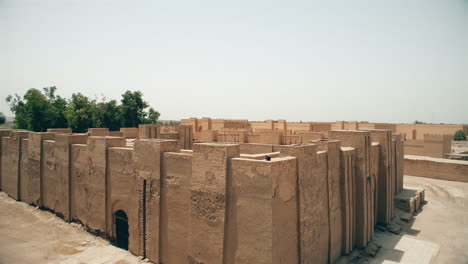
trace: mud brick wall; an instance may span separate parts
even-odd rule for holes
[[[365,131],[329,131],[329,137],[333,139],[341,140],[343,146],[352,147],[355,149],[355,173],[354,177],[355,189],[355,247],[366,247],[369,235],[367,234],[369,222],[368,221],[370,198],[370,190],[371,186],[370,181],[370,148],[371,144],[370,137],[370,133]]]
[[[55,158],[55,179],[57,180],[56,185],[56,192],[60,194],[61,198],[60,202],[57,203],[54,209],[54,211],[63,215],[65,220],[70,220],[70,191],[72,187],[71,184],[70,166],[71,148],[71,144],[79,144],[86,143],[87,136],[83,134],[57,134],[55,137],[55,148],[54,152]]]
[[[282,132],[278,131],[265,131],[263,132],[257,132],[249,134],[248,135],[248,143],[252,143],[269,144],[279,145],[282,144]]]
[[[395,154],[396,172],[395,184],[396,188],[395,193],[396,193],[400,192],[403,188],[404,165],[404,141],[401,135],[397,134],[398,135],[394,135],[396,140],[396,150]]]
[[[24,182],[24,186],[22,189],[22,199],[25,203],[36,205],[40,205],[41,191],[41,185],[42,171],[41,166],[42,162],[43,140],[54,140],[55,136],[55,133],[45,132],[30,132],[28,139],[28,150],[27,148],[28,158],[27,171],[23,178]]]
[[[68,193],[63,193],[64,189],[62,186],[57,186],[61,184],[57,178],[56,173],[55,146],[55,141],[51,140],[43,140],[43,148],[41,160],[41,165],[42,175],[40,187],[41,189],[40,195],[41,199],[40,205],[53,211],[55,211],[60,205],[62,197],[68,196]],[[62,218],[64,216],[59,214]],[[68,187],[64,190],[68,190]]]
[[[120,128],[120,133],[121,131],[123,133],[123,137],[128,138],[138,138],[139,133],[139,129],[135,127],[131,127],[133,128]]]
[[[342,222],[341,199],[341,180],[340,176],[341,172],[340,156],[341,148],[341,142],[336,140],[328,140],[322,144],[324,144],[327,152],[327,165],[328,173],[327,177],[328,185],[328,205],[329,211],[330,233],[330,254],[329,256],[330,262],[334,262],[341,254],[342,242]]]
[[[160,236],[160,259],[161,263],[188,263],[188,247],[189,213],[190,183],[192,172],[192,154],[167,152],[163,155],[161,187]]]
[[[8,152],[7,150],[2,148],[3,144],[2,145],[3,139],[3,137],[10,137],[11,133],[12,130],[8,129],[0,129],[0,191],[2,188],[2,183],[1,185],[2,179],[2,163],[4,152],[6,157]],[[9,146],[5,146],[6,149]]]
[[[28,168],[29,159],[28,150],[28,144],[29,140],[26,138],[21,140],[20,162],[19,167],[19,179],[18,200],[25,201],[24,196],[25,198],[28,194],[29,184],[30,183],[29,179]]]
[[[327,186],[328,168],[327,163],[319,165],[318,161],[316,145],[308,145],[304,146],[275,146],[275,150],[279,151],[282,157],[292,156],[290,157],[296,157],[297,163],[298,194],[299,240],[300,259],[302,263],[327,263],[329,258],[328,251],[322,252],[324,248],[328,249],[329,239],[329,229],[325,228],[329,224],[325,224],[322,231],[320,227],[323,221],[329,222],[328,201],[328,184]],[[326,156],[325,152],[319,157]]]
[[[179,137],[181,143],[180,145],[181,149],[193,149],[193,127],[191,126],[181,125],[176,129],[178,129]]]
[[[47,132],[61,134],[70,134],[72,133],[72,129],[62,128],[51,128],[47,129]]]
[[[2,143],[2,165],[1,167],[2,171],[1,178],[2,190],[10,196],[16,200],[20,200],[20,174],[21,146],[22,140],[28,137],[29,132],[20,130],[12,130],[10,136],[11,137],[4,137]]]
[[[371,198],[370,211],[368,216],[369,218],[369,224],[370,222],[368,233],[369,235],[368,240],[372,239],[377,221],[377,216],[378,194],[378,188],[379,182],[378,184],[379,169],[380,147],[380,143],[376,142],[372,142],[370,152],[370,166],[371,188],[371,192],[370,194]]]
[[[355,186],[354,182],[355,164],[354,156],[355,154],[355,149],[350,147],[342,147],[340,152],[341,188],[341,198],[342,215],[343,219],[342,224],[342,254],[348,254],[354,249],[355,223]]]
[[[89,230],[101,234],[107,231],[106,223],[107,225],[107,201],[106,197],[108,189],[106,185],[108,173],[108,154],[107,152],[109,147],[121,147],[125,146],[125,138],[93,137],[84,138],[79,139],[82,141],[86,140],[86,145],[80,144],[74,144],[71,148],[71,160],[70,169],[71,173],[70,190],[72,199],[70,205],[71,219],[80,221]]]
[[[89,128],[88,131],[89,136],[109,136],[110,134],[110,133],[108,128]]]
[[[5,189],[7,179],[7,175],[11,174],[12,166],[10,158],[10,138],[9,136],[7,137],[2,137],[1,140],[1,147],[2,147],[1,151],[0,170],[0,182],[2,190],[2,191],[6,192]]]
[[[289,157],[275,158],[271,161],[264,161],[235,158],[231,160],[232,184],[229,189],[229,203],[225,241],[226,243],[224,263],[298,263],[298,247],[297,234],[298,230],[297,189],[297,163],[295,158]],[[209,263],[219,263],[210,261]]]
[[[317,165],[314,173],[317,177],[314,183],[318,186],[313,189],[315,195],[311,197],[316,207],[314,214],[320,215],[318,224],[314,225],[313,239],[314,247],[313,246],[314,253],[314,258],[304,260],[303,264],[311,260],[314,263],[329,263],[330,235],[330,214],[328,200],[328,162],[327,164],[328,154],[326,151],[317,151]]]
[[[446,180],[464,182],[468,182],[468,161],[454,160],[434,158],[418,156],[405,155],[404,159],[405,163],[404,166],[405,174],[408,175],[424,177],[437,179],[442,180]]]
[[[224,231],[226,203],[226,185],[231,181],[228,167],[230,158],[239,157],[239,146],[232,144],[214,144],[206,143],[204,144],[195,144],[193,153],[192,164],[192,179],[190,189],[190,219],[191,223],[189,233],[189,260],[198,263],[222,263],[223,257]]]
[[[88,199],[87,197],[88,187],[87,180],[90,176],[91,172],[91,167],[92,163],[88,153],[88,148],[86,144],[73,144],[71,147],[71,164],[70,162],[71,170],[71,185],[72,187],[70,193],[71,204],[70,207],[71,217],[70,215],[72,221],[78,221],[84,224],[82,219],[80,218],[87,215],[87,203]]]
[[[244,144],[240,144],[240,153],[245,154],[252,154],[269,153],[273,152],[273,145],[269,144],[262,144],[250,143],[246,143]]]
[[[146,190],[142,190],[145,194],[146,199],[144,203],[146,207],[140,206],[140,215],[141,227],[145,228],[143,235],[145,236],[144,243],[145,253],[146,257],[154,262],[159,262],[159,250],[160,226],[159,222],[160,216],[160,206],[161,174],[162,152],[176,152],[180,151],[180,142],[177,140],[165,140],[165,141],[154,139],[141,139],[134,142],[134,160],[137,173],[137,177],[140,182],[146,181]],[[144,214],[141,210],[145,210]]]
[[[129,241],[128,248],[131,253],[138,255],[142,252],[143,237],[139,229],[139,202],[144,197],[140,197],[139,188],[140,188],[133,160],[133,148],[115,147],[110,147],[108,150],[108,167],[107,196],[108,203],[106,207],[107,213],[107,232],[112,239],[116,239],[115,226],[115,214],[118,210],[122,210],[127,214],[129,230]]]
[[[391,131],[385,130],[370,130],[372,142],[378,142],[380,146],[379,165],[378,183],[377,190],[378,195],[377,216],[377,223],[382,223],[384,224],[389,223],[393,215],[393,208],[394,188],[392,187],[394,183],[394,155],[393,150],[392,135]]]

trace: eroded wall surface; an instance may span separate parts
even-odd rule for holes
[[[404,171],[406,175],[417,176],[437,179],[442,180],[447,180],[464,182],[468,182],[468,161],[464,161],[434,158],[419,156],[405,155],[404,160]]]
[[[2,167],[1,182],[2,190],[5,192],[11,197],[17,200],[21,199],[20,198],[20,193],[19,189],[20,185],[20,172],[21,152],[22,148],[21,146],[22,140],[28,137],[29,131],[13,130],[10,135],[10,137],[4,137],[2,143],[2,149],[6,150],[2,156]]]
[[[372,238],[375,221],[375,210],[379,210],[378,198],[381,174],[388,178],[384,188],[388,194],[393,193],[399,184],[399,164],[402,142],[396,135],[384,151],[381,146],[392,139],[391,131],[375,132],[375,138],[369,137],[369,132],[342,131],[329,133],[340,140],[320,140],[311,145],[233,144],[195,144],[193,151],[181,150],[182,145],[190,144],[187,139],[181,140],[179,131],[176,140],[138,139],[128,146],[124,137],[89,136],[81,134],[37,133],[13,131],[10,136],[1,139],[1,178],[9,195],[51,210],[66,220],[81,222],[87,229],[111,240],[116,240],[115,212],[122,210],[127,215],[129,227],[129,250],[134,254],[143,256],[157,263],[331,263],[341,254],[346,254]],[[157,126],[149,126],[148,136],[174,132],[157,132]],[[389,173],[381,173],[380,164],[386,164]],[[287,122],[279,122],[276,127],[287,129]],[[18,148],[14,148],[14,142],[19,142]]]
[[[2,166],[3,162],[7,163],[5,162],[7,161],[2,161],[4,157],[6,158],[8,151],[5,149],[9,147],[6,145],[3,149],[3,137],[10,137],[11,133],[11,130],[9,129],[0,129],[0,191],[2,188],[2,183],[1,185],[2,179]],[[5,142],[7,142],[7,138],[6,140],[5,138]],[[9,143],[5,143],[7,144]]]
[[[190,222],[189,213],[190,184],[192,172],[192,155],[187,153],[182,153],[166,152],[163,159],[162,168],[163,172],[161,182],[161,200],[160,245],[160,261],[163,263],[188,263],[188,234]]]
[[[222,263],[223,258],[224,233],[226,202],[226,184],[230,184],[231,180],[228,171],[229,158],[239,157],[240,154],[238,145],[230,144],[207,144],[195,144],[193,153],[192,164],[192,179],[190,189],[190,220],[191,226],[189,232],[189,241],[188,248],[190,261],[203,262]]]
[[[289,157],[273,159],[271,162],[236,158],[231,160],[232,170],[232,184],[229,195],[230,206],[227,219],[228,223],[224,263],[298,263],[297,221],[296,168],[296,159]]]
[[[28,165],[29,162],[28,147],[29,140],[26,138],[21,140],[20,161],[19,167],[18,192],[18,200],[25,201],[25,197],[29,196],[28,195],[29,184]]]
[[[369,229],[368,226],[372,223],[369,223],[369,217],[371,193],[370,172],[370,152],[371,142],[370,133],[365,131],[341,131],[329,131],[329,138],[340,140],[343,146],[355,148],[355,176],[354,174],[355,192],[355,245],[358,247],[366,247],[369,237],[367,233]]]
[[[24,186],[22,189],[22,199],[25,203],[36,205],[40,205],[41,193],[42,164],[43,150],[43,140],[53,140],[55,137],[55,133],[47,132],[46,133],[40,132],[30,132],[28,139],[28,149],[27,147],[28,159],[27,172],[22,179],[24,182]]]
[[[136,255],[140,255],[142,251],[143,239],[140,228],[139,213],[139,207],[142,200],[139,183],[133,160],[133,148],[111,147],[108,150],[108,178],[107,187],[108,191],[107,220],[107,231],[112,239],[116,239],[115,213],[120,210],[124,211],[128,217],[129,235],[129,251]]]

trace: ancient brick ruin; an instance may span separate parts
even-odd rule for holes
[[[1,190],[13,198],[51,211],[66,220],[80,222],[89,231],[107,238],[136,255],[141,255],[157,263],[329,263],[357,248],[363,248],[371,241],[376,224],[389,224],[394,214],[394,195],[403,189],[403,139],[389,129],[345,130],[328,131],[326,136],[307,135],[307,142],[283,141],[283,135],[297,135],[282,131],[279,143],[272,130],[253,136],[258,143],[246,143],[239,140],[229,141],[228,131],[242,131],[249,124],[241,121],[215,123],[229,129],[216,134],[219,142],[193,143],[204,131],[215,131],[203,123],[207,129],[198,129],[198,125],[184,125],[173,127],[163,127],[156,125],[143,125],[138,128],[124,128],[118,132],[110,132],[106,129],[90,129],[87,134],[73,134],[68,130],[52,129],[48,132],[40,133],[17,130],[0,130],[1,142]]]

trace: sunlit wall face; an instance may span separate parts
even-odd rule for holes
[[[439,123],[468,123],[465,106],[468,99],[468,0],[370,1],[139,1],[70,1],[52,0],[44,1],[2,0],[0,4],[0,111],[11,114],[3,98],[12,93],[23,94],[30,87],[38,88],[55,85],[59,88],[58,93],[68,97],[74,92],[81,92],[91,97],[103,94],[109,99],[118,99],[126,89],[141,90],[147,99],[161,114],[161,119],[178,119],[193,116],[208,116],[224,118],[247,118],[251,120],[281,119],[309,121],[360,120],[382,122],[412,122],[416,120]]]

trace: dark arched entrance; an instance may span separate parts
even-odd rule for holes
[[[128,230],[128,218],[126,214],[123,210],[119,210],[115,212],[114,217],[115,227],[116,241],[116,245],[120,248],[127,250],[128,250],[128,239],[129,235]]]

